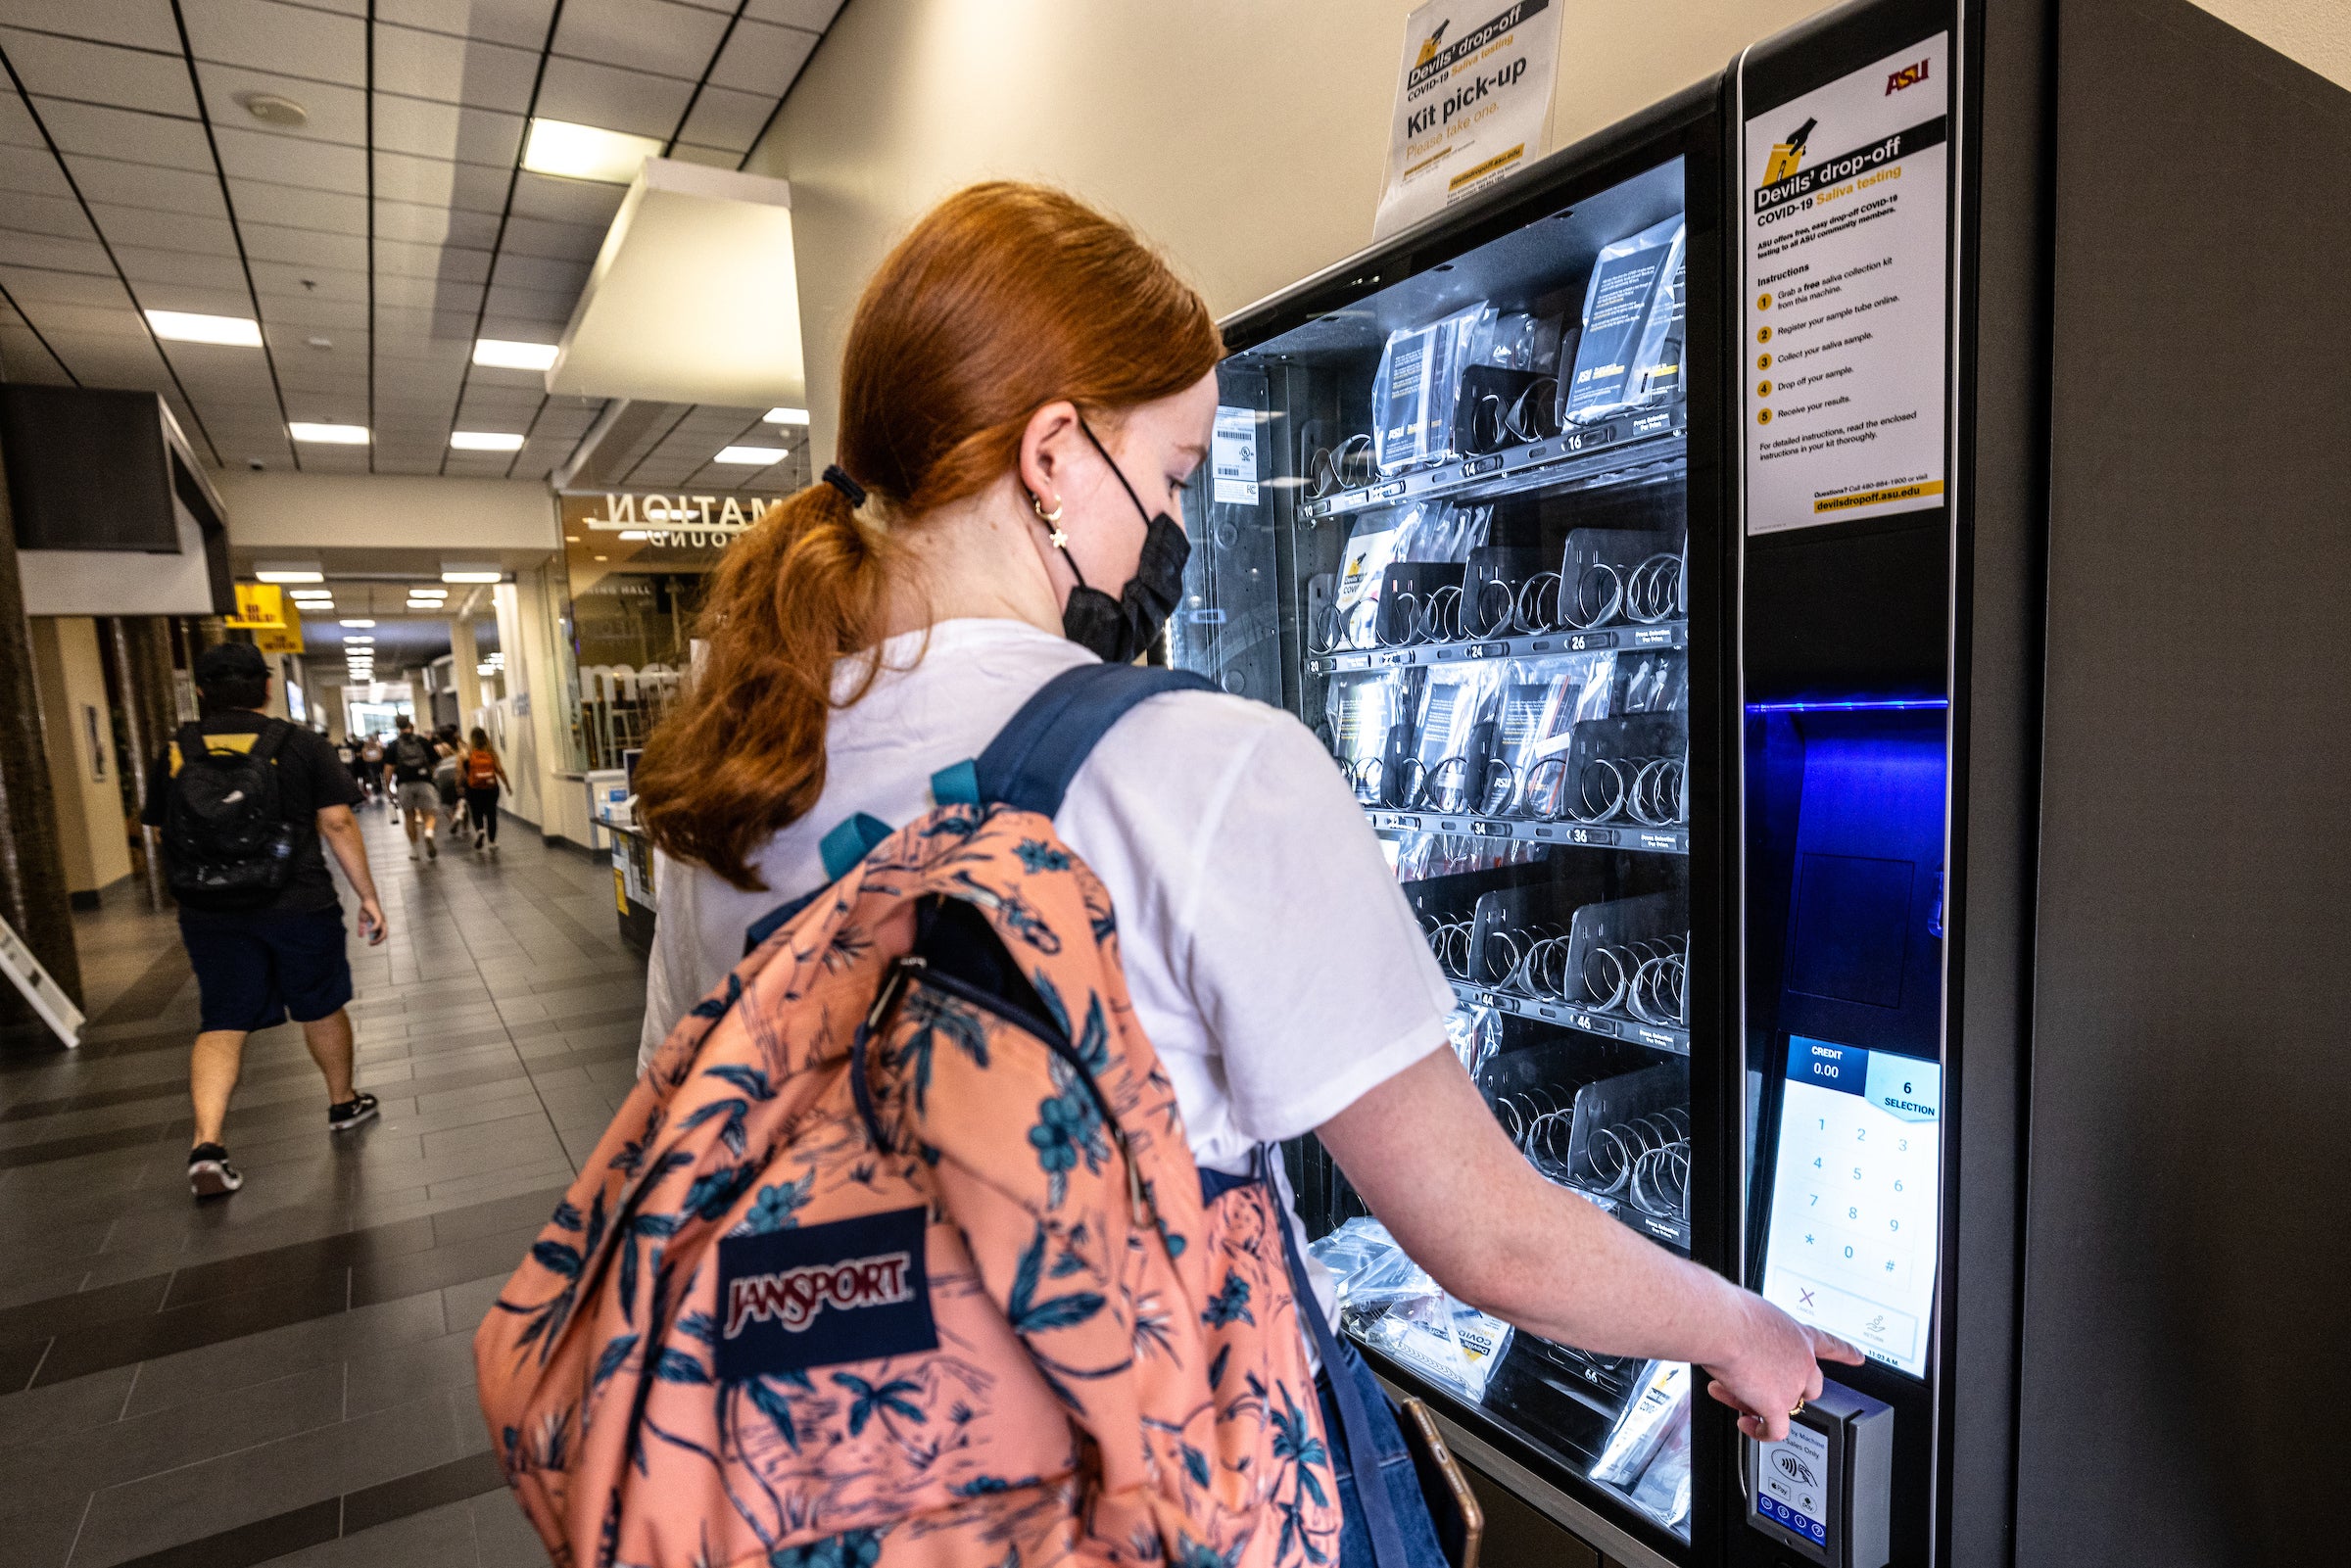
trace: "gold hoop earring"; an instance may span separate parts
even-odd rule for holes
[[[1050,512],[1045,511],[1039,499],[1032,492],[1031,498],[1032,510],[1042,522],[1049,526],[1058,524],[1063,514],[1063,504],[1058,501]]]

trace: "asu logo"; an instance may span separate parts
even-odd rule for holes
[[[1789,133],[1783,141],[1774,144],[1764,180],[1766,184],[1774,183],[1796,173],[1799,169],[1808,137],[1818,123],[1815,119],[1807,119],[1803,123]]]
[[[723,1337],[734,1340],[748,1323],[771,1318],[789,1332],[802,1332],[828,1305],[839,1310],[902,1304],[914,1298],[909,1280],[911,1255],[905,1251],[836,1262],[807,1264],[780,1271],[740,1276],[729,1281],[728,1317]]]
[[[1923,59],[1890,74],[1885,91],[1887,97],[1928,80],[1931,59]]]
[[[1435,57],[1440,47],[1443,36],[1450,24],[1450,18],[1439,24],[1423,42],[1419,49],[1415,65],[1415,69],[1428,65]]]

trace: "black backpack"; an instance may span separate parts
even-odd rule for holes
[[[427,742],[411,732],[403,732],[394,740],[391,751],[396,779],[404,783],[429,782],[432,774],[433,750]]]
[[[299,840],[297,826],[282,819],[275,759],[292,731],[284,721],[270,720],[246,751],[213,749],[198,724],[185,725],[175,738],[181,761],[168,785],[166,818],[168,881],[176,897],[192,908],[218,910],[251,907],[267,902],[291,879]]]

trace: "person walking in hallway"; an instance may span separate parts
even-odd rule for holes
[[[473,845],[476,851],[496,851],[501,784],[509,783],[501,760],[486,731],[478,725],[469,732],[469,746],[462,759],[460,772],[465,793],[465,812],[473,828]]]
[[[395,737],[385,756],[393,775],[396,804],[408,841],[408,859],[418,860],[420,836],[423,857],[438,859],[436,832],[442,803],[432,776],[441,749],[435,742],[415,732],[411,719],[404,714],[398,718]]]
[[[384,796],[383,782],[384,750],[379,736],[370,731],[360,742],[359,767],[354,771],[365,796],[380,800]]]
[[[320,845],[330,845],[360,900],[359,925],[371,946],[384,942],[387,927],[352,807],[362,797],[360,786],[322,736],[265,714],[270,677],[262,653],[249,643],[229,642],[206,649],[194,666],[206,717],[179,730],[167,753],[153,762],[145,823],[163,830],[169,882],[180,905],[180,931],[200,991],[200,1022],[189,1065],[194,1125],[189,1163],[190,1188],[200,1200],[235,1192],[244,1183],[221,1139],[248,1033],[291,1020],[300,1023],[327,1089],[329,1131],[340,1134],[375,1117],[377,1098],[354,1088],[354,1031],[345,1007],[354,995],[340,902]]]

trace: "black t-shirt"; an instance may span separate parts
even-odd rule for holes
[[[325,737],[304,728],[292,725],[275,760],[281,817],[297,827],[297,846],[292,874],[270,902],[238,915],[268,911],[323,911],[341,907],[315,827],[316,812],[329,807],[357,805],[361,797],[358,785]],[[166,824],[170,778],[180,763],[175,739],[166,756],[152,763],[145,824],[160,828]],[[200,723],[206,736],[258,736],[270,718],[251,710],[232,710],[211,714]],[[253,742],[249,739],[230,746],[241,750]]]
[[[438,749],[433,741],[412,732],[405,732],[395,736],[385,749],[385,759],[393,765],[396,781],[402,783],[425,783],[431,780]]]

